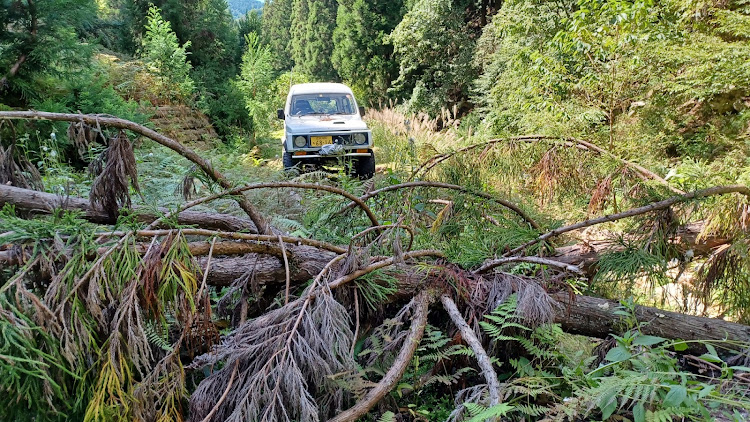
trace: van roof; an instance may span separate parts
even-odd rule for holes
[[[332,93],[345,93],[352,94],[352,90],[346,85],[338,83],[307,83],[303,84],[299,84],[291,86],[289,93],[290,95],[301,94]]]

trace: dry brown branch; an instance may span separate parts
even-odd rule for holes
[[[286,250],[284,244],[283,238],[279,235],[278,237],[279,243],[282,253],[285,271],[285,304],[288,304],[289,300],[290,286],[290,272],[289,263]]]
[[[493,367],[490,359],[476,335],[463,318],[454,301],[445,294],[440,298],[444,308],[460,332],[462,337],[470,347],[477,359],[478,364],[485,379],[489,390],[490,402],[490,406],[494,406],[500,403],[500,387],[497,374]]]
[[[226,189],[233,189],[231,181],[213,167],[211,163],[203,158],[196,152],[180,143],[157,132],[131,121],[110,116],[44,112],[36,111],[0,111],[0,119],[48,120],[53,121],[84,122],[91,125],[98,125],[127,130],[146,137],[176,152],[197,165],[213,180]],[[271,228],[263,215],[250,203],[248,199],[243,196],[236,200],[242,209],[246,212],[261,234],[271,234]]]
[[[493,202],[511,210],[518,215],[533,228],[541,231],[541,227],[517,205],[509,201],[495,197],[486,193],[473,191],[462,186],[438,182],[422,181],[414,181],[395,185],[391,185],[368,193],[359,199],[366,201],[380,194],[385,192],[403,189],[419,187],[428,187],[455,190],[471,195],[479,197]],[[353,207],[356,205],[352,202],[342,209],[342,211]]]
[[[719,186],[691,192],[683,195],[674,196],[667,199],[618,213],[604,216],[561,227],[545,233],[534,239],[505,253],[504,257],[510,256],[523,251],[528,247],[564,233],[604,223],[616,221],[622,219],[644,214],[652,211],[665,209],[677,203],[717,195],[722,195],[732,193],[738,193],[750,197],[750,188],[743,185],[730,185],[728,186]]]
[[[131,208],[130,191],[131,184],[136,192],[140,192],[137,180],[137,172],[136,161],[132,144],[122,129],[116,136],[110,138],[107,148],[104,153],[106,157],[105,164],[92,183],[90,194],[90,202],[93,208],[98,208],[104,211],[112,218],[116,218],[121,207]]]
[[[282,258],[283,252],[280,247],[270,243],[262,242],[232,241],[215,242],[215,248],[213,252],[214,256],[225,256],[242,255],[251,253],[278,256]],[[187,246],[191,254],[195,257],[205,256],[211,254],[211,242],[207,241],[197,241],[195,242],[189,242]],[[0,264],[13,265],[24,264],[24,257],[19,255],[15,255],[10,251],[0,251]],[[109,247],[101,247],[96,250],[96,253],[86,258],[93,260],[106,253]],[[148,244],[139,243],[133,246],[137,252],[142,255],[145,254]]]
[[[430,293],[423,292],[414,298],[414,313],[412,317],[412,322],[408,336],[404,342],[402,347],[392,366],[376,386],[372,389],[358,402],[352,407],[332,418],[327,422],[354,422],[364,415],[394,388],[405,372],[420,342],[426,326],[429,305],[432,299]]]
[[[340,277],[328,283],[330,289],[337,288],[369,273],[388,266],[393,265],[400,260],[394,256],[371,264],[366,267]],[[429,256],[436,257],[444,257],[443,251],[433,250],[419,250],[410,252],[404,253],[401,258],[406,259]]]
[[[216,238],[212,238],[211,241],[208,254],[208,257],[203,275],[202,282],[197,294],[196,293],[196,298],[201,298],[204,290],[207,284],[207,280],[214,252],[214,249],[216,245]]]
[[[409,181],[413,180],[418,175],[422,173],[423,176],[440,163],[458,154],[482,147],[486,150],[490,146],[500,143],[521,140],[533,140],[548,139],[549,137],[542,135],[527,135],[525,136],[521,136],[505,138],[495,139],[461,148],[455,151],[436,154],[423,162],[417,169],[413,171],[408,180]],[[558,138],[549,138],[553,140]]]
[[[42,177],[36,166],[30,162],[24,154],[18,153],[15,143],[13,143],[5,149],[0,144],[0,185],[4,185],[8,184],[18,186],[22,188],[43,190],[43,184]]]
[[[213,417],[220,407],[225,400],[232,386],[239,367],[239,360],[237,360],[232,371],[230,378],[224,391],[222,395],[214,406],[208,414],[203,418],[202,422],[209,422]]]
[[[228,239],[258,241],[263,242],[271,242],[278,241],[278,235],[264,235],[245,233],[227,232],[203,229],[166,229],[162,230],[140,230],[133,233],[137,237],[146,237],[163,236],[171,233],[180,232],[185,235],[190,235],[211,237],[214,236]],[[284,242],[297,245],[306,245],[337,253],[345,253],[346,249],[326,242],[302,238],[286,236],[280,236]],[[128,232],[117,231],[106,233],[107,232],[97,233],[97,236],[106,237],[118,237],[126,235]]]

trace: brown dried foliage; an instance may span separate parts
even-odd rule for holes
[[[72,140],[80,157],[86,159],[90,148],[92,145],[105,143],[105,137],[100,127],[94,127],[82,121],[72,123],[68,126],[67,133],[68,139]]]
[[[41,175],[37,169],[23,154],[19,154],[14,144],[4,149],[0,144],[0,183],[28,189],[43,190],[43,185]]]
[[[532,170],[538,174],[534,183],[539,192],[542,204],[547,204],[552,200],[555,190],[563,176],[563,172],[561,168],[561,164],[556,154],[556,146],[546,152],[540,161],[536,164]]]
[[[106,157],[104,167],[92,184],[90,195],[90,200],[92,207],[104,210],[113,218],[118,214],[121,207],[131,207],[130,188],[131,184],[136,192],[140,192],[137,179],[137,170],[135,157],[132,144],[124,131],[120,131],[117,135],[109,140],[109,145],[103,153]]]
[[[603,210],[612,192],[612,176],[610,175],[598,182],[592,194],[588,207],[588,211],[589,215],[595,214]]]

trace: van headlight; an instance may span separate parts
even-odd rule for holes
[[[296,136],[294,139],[294,146],[297,147],[304,147],[307,143],[307,141],[305,137],[303,136]]]
[[[366,134],[362,133],[357,133],[353,135],[354,140],[358,145],[362,145],[367,143],[367,138]]]

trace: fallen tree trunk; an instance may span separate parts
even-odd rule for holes
[[[210,266],[207,281],[213,286],[226,286],[249,273],[257,285],[282,286],[286,281],[286,273],[280,247],[269,242],[264,243],[220,242],[214,252],[214,259]],[[669,338],[716,340],[726,339],[744,341],[750,341],[750,327],[721,320],[692,316],[639,306],[636,313],[641,322],[651,322],[643,329],[646,333]],[[585,296],[576,296],[572,299],[565,294],[557,294],[553,297],[564,306],[556,318],[566,331],[594,337],[606,337],[609,333],[616,332],[618,317],[613,314],[617,302]],[[91,208],[88,200],[73,197],[63,198],[52,194],[8,186],[0,184],[0,205],[11,204],[22,210],[40,213],[50,213],[55,209],[70,209],[83,211],[85,218],[95,222],[112,222],[107,214]],[[288,245],[290,281],[297,285],[314,278],[337,253],[309,246],[299,245]],[[556,261],[589,269],[597,262],[600,252],[612,246],[604,240],[559,248]],[[178,221],[182,224],[192,224],[234,231],[243,229],[255,230],[250,220],[225,215],[185,211],[179,214]],[[675,240],[684,248],[692,248],[696,255],[706,253],[718,245],[726,243],[727,239],[710,239],[698,242],[697,236],[701,228],[700,222],[687,226]],[[399,297],[405,297],[404,292],[413,292],[426,282],[424,273],[412,274],[408,271],[399,273],[397,277],[401,282]],[[208,254],[209,242],[195,242],[190,245],[191,250],[196,256]],[[139,213],[138,218],[144,221],[152,221],[159,217],[153,214]],[[200,259],[201,265],[205,268],[205,257]]]
[[[111,224],[115,222],[106,212],[92,207],[88,199],[69,196],[65,197],[48,193],[5,185],[0,185],[0,208],[6,204],[13,205],[16,209],[34,213],[49,214],[58,209],[84,212],[83,217],[88,220],[97,223]],[[249,219],[223,214],[189,211],[182,211],[177,217],[178,223],[184,225],[193,225],[220,230],[233,231],[243,231],[253,233],[257,233],[256,227]],[[162,216],[142,207],[134,207],[138,221],[145,222],[152,222]],[[170,211],[165,208],[158,208],[159,213],[165,214]]]
[[[725,340],[745,342],[750,342],[750,326],[717,319],[689,315],[667,311],[651,307],[635,305],[635,315],[639,322],[648,323],[640,329],[644,334],[658,336],[670,339],[680,339],[688,341],[707,340]],[[564,292],[554,294],[553,298],[562,305],[556,316],[556,322],[560,323],[564,331],[593,337],[604,338],[610,333],[617,333],[622,331],[616,326],[622,318],[614,313],[619,306],[619,302],[598,298],[579,295],[572,296]],[[700,353],[702,348],[701,343],[688,343],[688,350]]]
[[[92,208],[87,199],[75,197],[63,197],[48,193],[4,185],[0,185],[0,207],[6,204],[14,205],[16,209],[34,213],[50,214],[56,209],[74,210],[82,212],[85,219],[98,223],[113,223],[112,218],[105,212]],[[594,241],[583,241],[573,245],[557,248],[557,253],[551,258],[568,266],[578,266],[587,275],[592,276],[601,253],[618,247],[609,240],[596,240]],[[257,233],[255,226],[249,219],[222,214],[190,211],[181,211],[177,218],[179,224],[226,231],[243,231],[251,233]],[[686,225],[679,233],[674,240],[684,252],[692,248],[694,256],[707,255],[716,247],[726,243],[731,239],[717,238],[697,239],[703,227],[702,221]],[[161,216],[141,207],[134,207],[137,219],[142,222],[152,222]],[[228,268],[228,273],[241,273],[245,271],[241,266],[233,270]],[[159,208],[160,213],[167,214],[170,210]],[[226,277],[222,276],[220,283],[226,283]],[[0,255],[0,262],[4,261]]]
[[[124,130],[129,130],[135,133],[146,137],[174,151],[197,165],[207,175],[225,189],[230,189],[234,187],[229,179],[212,166],[210,161],[206,160],[198,153],[176,141],[153,130],[128,120],[100,115],[75,114],[32,111],[0,111],[0,119],[48,120],[52,121],[83,122],[93,126],[106,126]],[[271,228],[265,218],[245,196],[236,198],[237,203],[247,214],[262,234],[272,234]]]
[[[642,329],[643,333],[671,339],[682,339],[687,341],[702,340],[715,340],[750,341],[750,326],[713,318],[695,316],[643,306],[636,306],[636,316],[640,322],[649,322]],[[610,334],[620,332],[618,324],[622,318],[614,313],[619,304],[615,301],[580,295],[571,296],[564,292],[552,294],[553,299],[560,303],[555,322],[560,323],[566,332],[604,339]],[[240,256],[215,260],[208,275],[213,284],[225,285],[249,271],[255,271],[256,282],[282,286],[285,281],[284,267],[280,258],[265,256]],[[304,246],[296,246],[292,254],[293,260],[291,278],[294,283],[303,283],[319,273],[336,254]],[[408,298],[422,287],[431,283],[431,278],[440,276],[412,270],[408,271],[406,267],[400,267],[398,272],[392,274],[400,281],[399,290],[393,298]],[[698,344],[689,344],[689,351],[698,352],[702,346]]]

